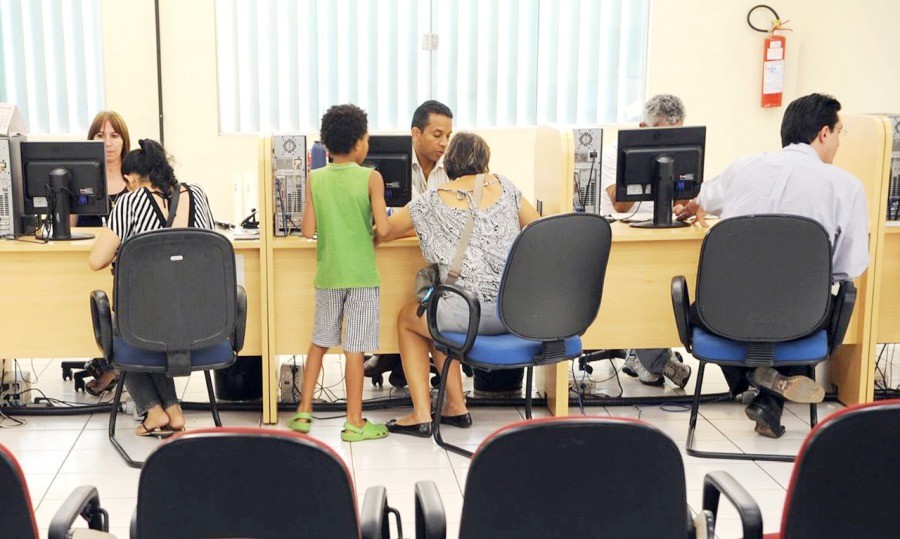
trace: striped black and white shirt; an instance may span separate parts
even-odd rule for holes
[[[118,199],[109,217],[108,226],[119,238],[122,242],[134,235],[154,230],[166,228],[166,218],[160,209],[154,196],[149,188],[144,187],[135,191],[122,194]],[[208,199],[204,191],[198,185],[190,185],[182,183],[181,186],[188,191],[182,192],[179,199],[179,208],[189,202],[188,227],[214,230],[215,226]]]

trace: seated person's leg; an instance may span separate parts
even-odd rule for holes
[[[135,433],[139,436],[151,436],[164,434],[161,428],[169,424],[169,417],[163,408],[162,403],[150,374],[133,372],[127,375],[125,382],[126,387],[135,403],[138,415],[146,415],[144,421],[136,429]]]
[[[185,422],[180,404],[176,394],[175,384],[173,379],[161,373],[153,373],[150,376],[165,412],[169,419],[167,426],[172,431],[180,431],[184,429]]]
[[[622,371],[631,376],[637,376],[644,385],[663,386],[663,376],[667,377],[674,383],[682,388],[686,385],[691,373],[691,368],[681,362],[672,349],[634,349],[634,356],[630,356]]]

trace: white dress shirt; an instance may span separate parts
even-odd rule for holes
[[[412,175],[412,199],[415,199],[428,189],[437,187],[450,181],[443,164],[443,156],[438,160],[427,179],[425,178],[423,170],[419,162],[418,156],[413,148],[412,157],[412,165],[411,169]]]
[[[835,165],[824,163],[809,144],[792,144],[775,153],[767,153],[740,159],[732,164],[720,175],[702,184],[698,202],[705,211],[723,218],[754,214],[782,213],[808,217],[820,223],[832,238],[833,254],[832,278],[836,281],[856,278],[864,272],[869,262],[867,206],[863,185],[856,177]]]

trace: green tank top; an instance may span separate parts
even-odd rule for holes
[[[368,192],[368,183],[371,170],[354,163],[330,164],[311,172],[310,177],[313,201],[317,223],[317,271],[315,281],[315,287],[326,289],[371,287],[381,285],[376,266],[372,228],[373,222],[372,210]]]

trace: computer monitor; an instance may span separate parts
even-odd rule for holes
[[[410,202],[412,193],[411,167],[412,163],[412,137],[408,135],[371,135],[369,139],[369,151],[363,165],[374,169],[381,173],[385,186],[385,199],[387,207],[402,207]]]
[[[110,204],[107,194],[106,167],[104,144],[99,141],[72,141],[68,142],[21,142],[21,161],[23,180],[24,212],[29,215],[46,215],[52,219],[50,240],[72,240],[93,238],[91,234],[71,234],[69,215],[92,215],[105,216],[109,214]]]
[[[634,223],[630,226],[650,228],[670,228],[688,225],[682,222],[673,221],[672,206],[674,200],[684,200],[696,197],[699,192],[702,181],[706,130],[705,126],[626,129],[618,132],[616,191],[617,202],[630,202],[651,201],[655,204],[653,222]]]

